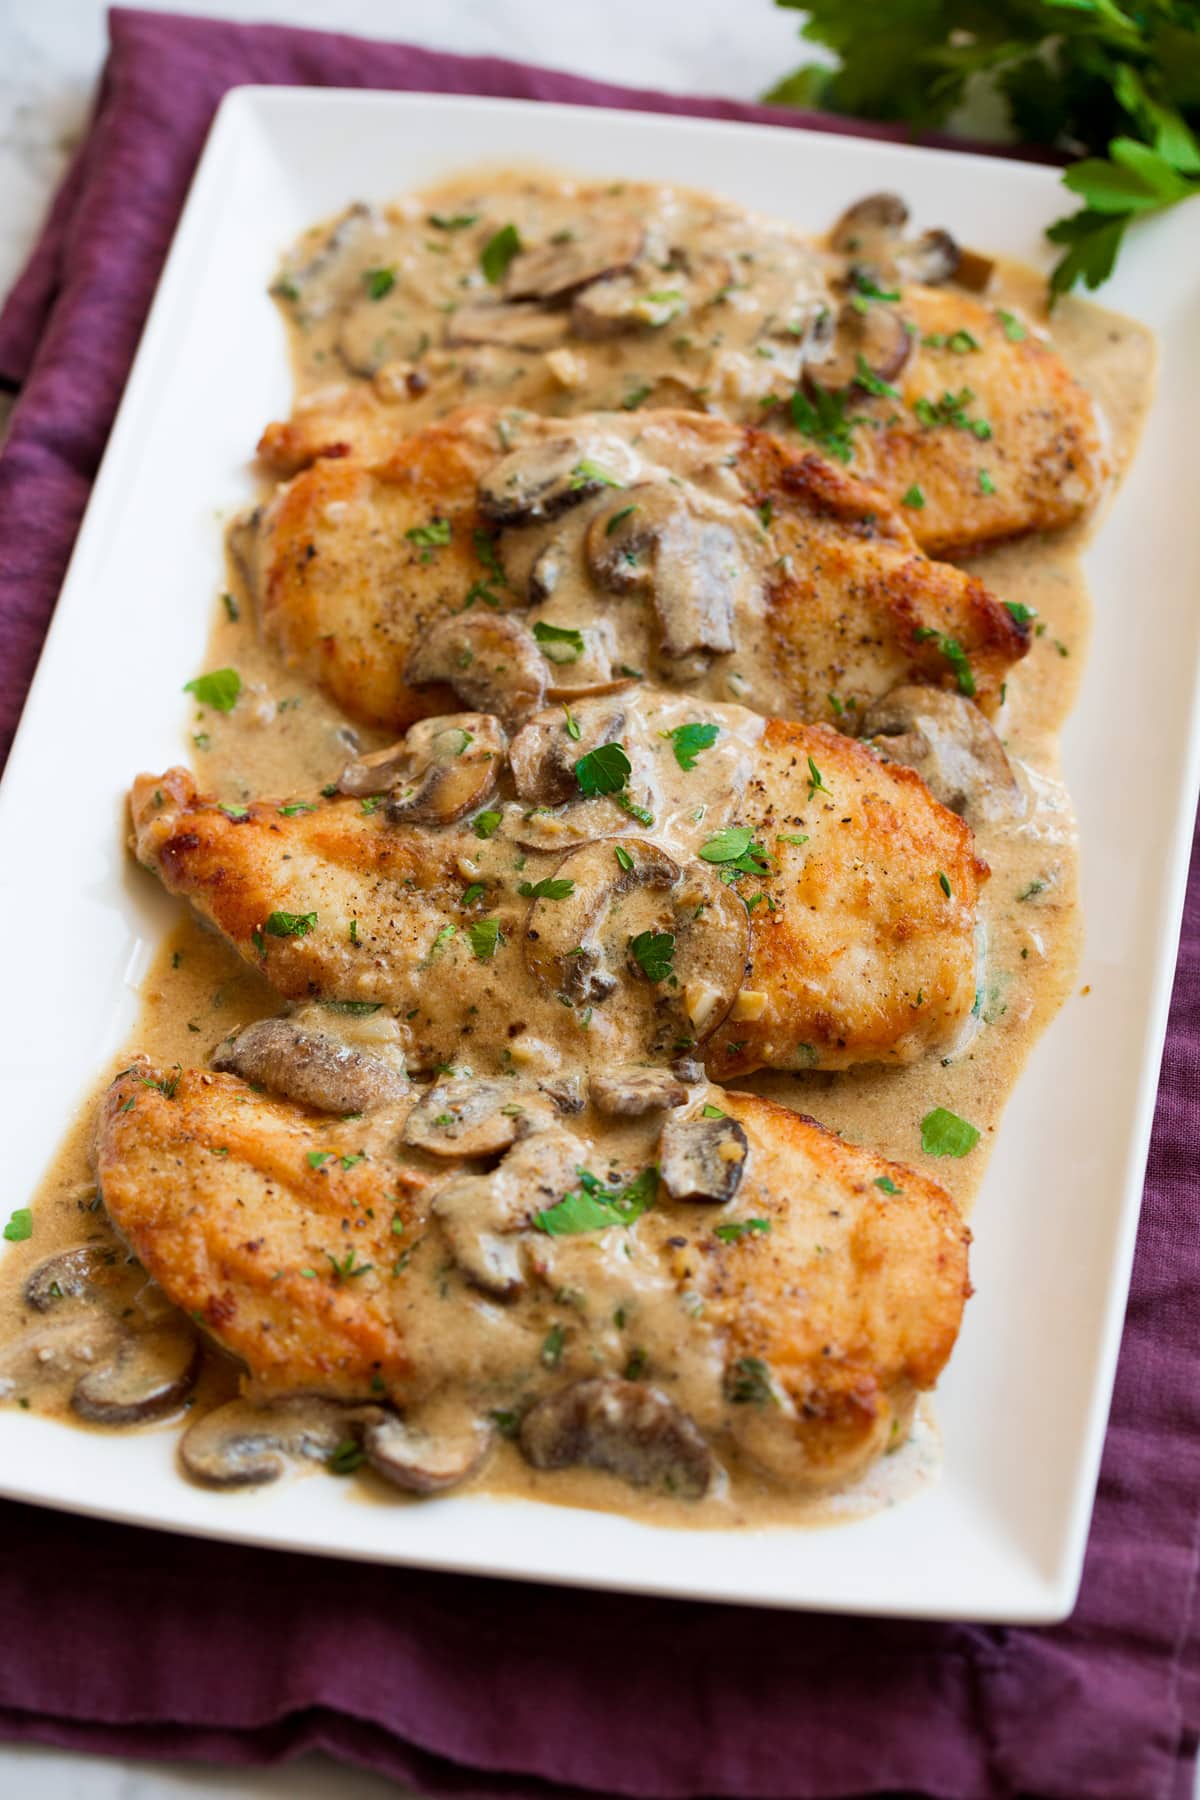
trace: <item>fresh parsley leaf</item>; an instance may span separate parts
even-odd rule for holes
[[[472,829],[475,835],[481,839],[487,839],[493,836],[501,823],[503,816],[500,811],[492,810],[486,810],[476,815],[472,823]]]
[[[726,1396],[733,1404],[751,1404],[760,1405],[777,1403],[767,1365],[761,1359],[753,1357],[740,1357],[727,1373],[725,1386]]]
[[[363,1017],[372,1015],[381,1009],[382,1003],[357,1000],[333,1000],[320,1002],[323,1008],[335,1014],[353,1017]]]
[[[770,1233],[772,1223],[767,1219],[755,1217],[741,1221],[735,1221],[716,1226],[713,1234],[723,1242],[735,1242],[748,1235]]]
[[[631,955],[650,981],[656,983],[669,979],[673,974],[673,960],[676,944],[674,933],[646,930],[630,938],[628,947]]]
[[[621,489],[627,485],[606,471],[592,459],[583,458],[571,470],[570,485],[571,490],[576,491],[596,484],[600,486]]]
[[[564,727],[569,738],[575,741],[581,740],[581,728],[577,719],[571,712],[568,705],[564,702],[564,712],[565,716]]]
[[[460,905],[465,908],[473,904],[486,893],[486,884],[481,882],[472,882],[464,889],[460,899]]]
[[[955,674],[959,691],[966,697],[974,697],[977,690],[969,660],[959,641],[954,637],[926,627],[919,627],[914,630],[914,640],[918,642],[931,641],[950,665]]]
[[[702,1117],[710,1119],[720,1119],[727,1116],[723,1109],[711,1104],[706,1104],[702,1110]]]
[[[1037,618],[1037,610],[1021,602],[1004,601],[1004,604],[1012,617],[1017,624],[1026,624]]]
[[[407,539],[422,548],[440,547],[450,544],[452,536],[451,521],[435,516],[429,523],[411,527],[404,534]]]
[[[318,924],[318,916],[316,912],[299,915],[283,911],[275,911],[269,915],[263,928],[269,935],[281,938],[304,937]]]
[[[947,1109],[939,1107],[925,1115],[921,1123],[921,1148],[928,1155],[961,1158],[970,1152],[979,1140],[980,1133],[977,1128]]]
[[[574,770],[580,791],[585,797],[616,794],[624,788],[631,772],[632,765],[624,749],[617,743],[606,743],[587,753],[575,762]]]
[[[282,805],[277,810],[282,817],[290,817],[312,812],[318,810],[313,802],[299,801]]]
[[[226,714],[232,711],[241,692],[242,684],[240,676],[236,670],[229,668],[210,672],[185,683],[183,691],[192,693],[200,704],[209,706],[218,711]]]
[[[501,282],[511,262],[521,249],[522,244],[517,228],[511,222],[502,227],[489,239],[480,256],[480,267],[489,284],[496,285]]]
[[[874,1185],[889,1196],[898,1196],[904,1192],[889,1177],[885,1175],[875,1178]]]
[[[580,1188],[568,1193],[553,1207],[535,1214],[533,1223],[537,1229],[554,1236],[573,1235],[622,1225],[629,1226],[653,1205],[657,1188],[658,1170],[653,1165],[643,1171],[622,1190],[604,1188],[595,1176],[580,1169]]]
[[[753,827],[734,826],[723,828],[711,836],[700,846],[698,854],[705,861],[716,864],[723,864],[737,861],[746,855],[753,841]]]
[[[27,1207],[14,1210],[4,1228],[3,1233],[4,1239],[11,1242],[21,1242],[29,1239],[33,1233],[33,1221],[32,1210]]]
[[[789,404],[792,424],[799,432],[840,461],[848,465],[854,458],[853,429],[863,420],[846,415],[847,393],[830,391],[814,381],[808,390],[799,387],[791,397]]]
[[[937,875],[938,883],[947,899],[952,898],[952,889],[948,876],[942,871],[938,871]]]
[[[660,734],[671,741],[676,761],[682,770],[690,771],[694,768],[698,754],[714,744],[719,734],[719,725],[712,723],[688,723]]]
[[[561,627],[539,620],[533,624],[533,635],[548,660],[559,665],[577,661],[583,653],[585,645],[582,632],[574,628]]]
[[[524,881],[519,884],[518,893],[524,898],[560,900],[569,896],[574,891],[575,883],[572,879],[546,877],[535,883]]]
[[[813,756],[809,754],[807,758],[808,770],[808,799],[810,802],[819,791],[831,798],[830,790],[825,786],[821,772],[816,764]]]
[[[1012,312],[997,308],[995,314],[1003,328],[1005,336],[1010,342],[1017,343],[1025,340],[1028,335],[1027,328]]]
[[[472,921],[466,928],[466,934],[475,958],[481,961],[491,960],[495,956],[498,946],[504,941],[500,926],[500,921],[493,916]]]
[[[853,284],[858,294],[866,298],[884,302],[895,302],[900,300],[901,296],[900,290],[882,290],[863,270],[853,270]]]
[[[430,213],[429,222],[434,228],[448,232],[453,232],[467,228],[478,222],[480,214],[476,213],[449,215]]]
[[[858,352],[856,356],[856,384],[870,394],[895,400],[901,400],[900,391],[879,377],[870,367],[862,353]]]
[[[988,470],[980,468],[978,472],[978,483],[980,493],[984,495],[994,495],[997,491],[993,480]]]
[[[240,618],[240,609],[234,595],[226,591],[222,595],[222,600],[229,622],[238,622]]]
[[[395,287],[396,275],[395,267],[380,267],[363,271],[363,281],[369,298],[373,301],[377,301],[385,297]]]
[[[565,1343],[565,1333],[563,1327],[556,1323],[547,1334],[541,1347],[540,1360],[545,1368],[556,1369],[560,1364]]]
[[[901,498],[901,504],[909,509],[920,510],[924,509],[926,502],[923,491],[919,485],[914,483],[907,490]]]
[[[634,864],[633,859],[628,850],[618,843],[614,848],[615,857],[620,867],[625,871],[633,870]]]
[[[638,510],[636,503],[632,503],[621,508],[610,517],[605,526],[605,536],[611,536],[625,519]]]
[[[358,1470],[366,1460],[366,1452],[355,1438],[349,1438],[339,1443],[325,1460],[325,1467],[331,1473],[338,1476],[349,1476]]]

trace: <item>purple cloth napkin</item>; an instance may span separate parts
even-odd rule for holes
[[[662,1800],[824,1800],[906,1793],[946,1800],[1189,1800],[1200,1702],[1194,1611],[1200,1517],[1200,1263],[1192,1197],[1200,1145],[1200,863],[1191,881],[1128,1317],[1081,1600],[1070,1622],[1045,1631],[848,1620],[592,1594],[331,1562],[181,1539],[0,1503],[0,1737],[131,1755],[261,1764],[316,1747],[434,1794],[520,1800],[599,1794]],[[884,129],[757,107],[636,92],[486,58],[465,58],[308,32],[118,11],[93,128],[57,198],[43,239],[0,320],[0,380],[22,389],[0,471],[0,752],[10,738],[175,220],[216,103],[227,88],[244,82],[377,87],[506,95],[775,122],[886,137]]]

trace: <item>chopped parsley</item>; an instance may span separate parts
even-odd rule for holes
[[[571,491],[577,491],[594,483],[611,488],[622,489],[626,484],[605,470],[593,460],[585,458],[579,461],[571,471],[570,485]]]
[[[614,848],[615,857],[620,867],[627,872],[634,868],[634,861],[628,850],[623,845],[617,844]]]
[[[1005,601],[1003,603],[1013,619],[1019,625],[1030,623],[1037,617],[1037,610],[1021,602]]]
[[[487,839],[493,836],[501,823],[503,816],[500,811],[492,810],[485,810],[477,815],[472,822],[472,829],[475,835],[481,839]]]
[[[748,1235],[770,1233],[772,1223],[767,1219],[756,1217],[741,1221],[736,1221],[716,1226],[713,1234],[723,1242],[735,1242]]]
[[[443,231],[452,232],[467,228],[478,222],[480,215],[476,213],[449,215],[430,213],[428,222],[435,228]]]
[[[275,911],[269,915],[263,928],[269,935],[280,938],[303,937],[316,927],[319,916],[314,912],[301,915],[282,911]]]
[[[814,382],[812,386],[812,397],[800,387],[791,395],[790,410],[792,424],[798,431],[838,460],[847,464],[852,461],[854,453],[852,437],[854,427],[863,420],[846,416],[846,395],[829,390]]]
[[[230,592],[223,592],[222,600],[228,619],[232,622],[238,622],[240,618],[240,610],[236,598]]]
[[[634,503],[622,507],[610,517],[605,527],[605,536],[611,536],[625,519],[638,510],[638,506]]]
[[[874,1185],[889,1196],[898,1196],[904,1191],[896,1185],[889,1176],[884,1175],[874,1179]]]
[[[702,1111],[702,1117],[710,1119],[719,1119],[724,1118],[728,1115],[721,1108],[711,1104],[706,1104]]]
[[[928,1155],[961,1158],[971,1151],[979,1140],[980,1134],[978,1129],[948,1109],[939,1107],[927,1114],[921,1121],[921,1148]]]
[[[449,520],[435,516],[429,523],[410,527],[404,534],[409,541],[422,548],[431,548],[449,545],[452,537],[452,527]]]
[[[925,496],[920,486],[914,482],[907,490],[901,498],[901,505],[914,510],[924,510],[926,503]]]
[[[317,810],[315,803],[306,801],[298,801],[279,806],[277,810],[280,816],[287,817],[292,817]]]
[[[993,479],[987,470],[981,468],[978,472],[978,484],[980,493],[988,496],[993,495],[997,492]]]
[[[325,1466],[330,1473],[340,1476],[348,1476],[357,1471],[366,1460],[366,1453],[356,1439],[350,1438],[340,1443],[326,1459]]]
[[[500,921],[493,916],[472,921],[466,928],[466,934],[472,950],[476,959],[482,961],[490,960],[495,956],[498,945],[504,941],[500,928]]]
[[[900,391],[879,377],[870,367],[862,353],[858,352],[856,356],[856,369],[855,380],[856,384],[870,394],[895,400],[901,400]]]
[[[1012,313],[1003,309],[996,309],[996,317],[1002,324],[1006,338],[1014,343],[1023,341],[1028,335],[1026,326]]]
[[[584,638],[582,632],[576,628],[561,627],[539,620],[533,624],[533,635],[547,659],[556,664],[563,664],[577,661],[584,652]]]
[[[676,944],[675,934],[668,932],[656,932],[648,930],[630,938],[628,948],[634,960],[651,982],[661,982],[673,976],[673,960]]]
[[[950,882],[946,874],[942,871],[938,871],[937,877],[939,885],[947,899],[952,898],[952,890]]]
[[[332,1000],[320,1002],[323,1008],[335,1014],[353,1017],[363,1017],[372,1015],[381,1009],[383,1003],[358,1000]]]
[[[33,1224],[32,1210],[27,1207],[14,1210],[4,1228],[3,1233],[4,1239],[11,1242],[19,1242],[27,1240],[33,1235]]]
[[[521,249],[522,245],[518,229],[510,222],[498,230],[488,241],[481,252],[480,265],[488,284],[496,285],[501,282],[511,262]]]
[[[966,697],[974,697],[977,690],[969,660],[959,641],[954,637],[927,627],[919,627],[913,633],[916,642],[931,641],[950,665],[955,674],[959,691]]]
[[[473,882],[464,889],[460,899],[460,905],[465,908],[473,904],[487,892],[486,884],[481,882]]]
[[[381,300],[394,289],[396,278],[395,267],[379,267],[363,271],[363,281],[369,298],[373,301]]]
[[[632,766],[624,749],[617,743],[608,743],[599,746],[576,761],[574,770],[580,791],[585,797],[616,794],[626,785]]]
[[[733,1404],[761,1404],[776,1403],[768,1367],[761,1359],[753,1357],[740,1357],[726,1375],[726,1396]]]
[[[575,716],[571,713],[568,705],[564,701],[564,727],[569,737],[574,741],[579,741],[581,737],[581,728]]]
[[[816,764],[813,756],[809,754],[807,758],[808,772],[808,799],[810,802],[819,791],[831,798],[830,790],[825,786],[821,772]]]
[[[858,294],[866,299],[884,302],[895,302],[900,300],[901,294],[899,290],[887,290],[880,288],[864,271],[854,271],[853,281]]]
[[[578,1170],[580,1187],[568,1193],[552,1207],[535,1215],[533,1222],[537,1229],[554,1236],[572,1235],[631,1224],[652,1206],[657,1188],[658,1170],[650,1165],[621,1190],[606,1188],[594,1174],[584,1169]]]
[[[228,668],[210,672],[195,678],[184,685],[183,691],[192,693],[200,704],[209,706],[222,713],[228,713],[233,710],[242,688],[241,677],[235,669]]]
[[[543,1341],[540,1352],[540,1360],[544,1366],[550,1369],[557,1369],[560,1364],[565,1343],[565,1333],[562,1326],[556,1323],[547,1334]]]
[[[546,877],[536,882],[522,881],[518,887],[518,893],[523,897],[538,899],[563,900],[574,891],[575,883],[572,879]]]
[[[671,742],[676,761],[682,770],[689,772],[694,768],[698,754],[714,744],[719,734],[719,725],[712,723],[688,723],[660,734]]]
[[[964,387],[956,393],[946,390],[936,402],[923,397],[914,402],[913,410],[919,422],[927,429],[942,426],[950,426],[970,432],[980,441],[992,438],[992,428],[986,420],[968,418],[965,408],[976,399],[970,387]]]

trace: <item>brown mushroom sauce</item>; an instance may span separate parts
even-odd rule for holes
[[[698,197],[629,183],[594,189],[563,180],[492,177],[454,185],[403,201],[380,216],[354,210],[335,229],[317,227],[282,279],[300,389],[351,378],[404,389],[414,424],[471,395],[550,413],[569,388],[571,410],[676,402],[710,384],[743,395],[771,388],[774,358],[811,345],[823,278],[814,263],[813,306],[779,349],[768,343],[769,312],[738,297],[752,261],[763,284],[808,265],[802,239],[777,232],[769,245],[742,236],[744,215]],[[993,870],[982,901],[988,941],[980,1029],[963,1055],[946,1065],[836,1074],[762,1075],[745,1084],[815,1115],[849,1139],[934,1172],[966,1207],[980,1181],[1001,1110],[1033,1041],[1073,986],[1079,935],[1074,821],[1058,775],[1057,737],[1085,660],[1090,608],[1080,566],[1082,531],[995,548],[970,563],[1007,602],[1037,609],[1039,632],[995,722],[1026,803],[977,820],[979,849]],[[107,1227],[89,1170],[95,1095],[81,1109],[34,1203],[31,1239],[5,1245],[0,1275],[0,1346],[7,1350],[32,1328],[91,1309],[102,1321],[100,1356],[129,1335],[185,1328]],[[234,714],[196,716],[190,744],[201,783],[234,803],[255,794],[300,792],[388,747],[378,735],[350,728],[312,685],[284,667],[257,639],[250,602],[232,566],[205,666],[237,666],[248,691]],[[476,1482],[490,1491],[628,1511],[657,1522],[703,1526],[823,1523],[873,1510],[932,1478],[937,1462],[937,1431],[923,1406],[909,1442],[844,1495],[790,1499],[743,1479],[710,1483],[683,1432],[665,1440],[683,1467],[686,1500],[622,1484],[602,1440],[590,1447],[591,1466],[558,1468],[552,1443],[519,1447],[501,1434]],[[133,1043],[161,1064],[197,1064],[242,1027],[280,1010],[268,986],[209,932],[185,917],[149,971]],[[1095,397],[1109,428],[1117,471],[1128,464],[1149,397],[1154,346],[1142,329],[1083,301],[1064,300],[1054,320],[1055,344]],[[441,1465],[419,1455],[422,1425],[398,1434],[367,1407],[356,1429],[370,1470],[351,1486],[360,1497],[397,1502],[397,1484],[426,1493],[474,1468],[470,1441],[440,1446]],[[677,852],[694,850],[697,807],[719,823],[735,804],[737,746],[754,741],[758,721],[733,706],[720,755],[708,752],[659,804],[658,839]],[[595,1165],[633,1171],[650,1162],[677,1098],[675,1077],[660,1077],[663,1106],[640,1112],[636,1093],[623,1105],[619,1069],[604,1111],[545,1102],[570,1129],[601,1143]],[[85,1345],[83,1358],[47,1358],[36,1380],[11,1382],[3,1400],[88,1426],[71,1395],[98,1356]],[[24,1297],[27,1280],[49,1257],[83,1244],[99,1246],[100,1277],[86,1296],[59,1287],[41,1312]],[[573,268],[518,256],[497,290],[479,275],[480,246],[508,221],[531,243],[559,234]],[[984,1133],[977,1153],[953,1166],[922,1157],[918,1121],[936,1104],[968,1117]],[[201,1417],[237,1396],[237,1368],[208,1344],[193,1387],[156,1421]],[[1015,265],[996,265],[988,298],[1044,327],[1041,278]],[[336,1022],[357,1051],[403,1069],[396,1022],[381,1016]],[[648,330],[639,382],[615,391],[605,346],[630,327],[631,311]],[[339,1424],[320,1409],[288,1429],[310,1467],[324,1462]],[[677,1333],[644,1293],[636,1348],[679,1360]],[[372,269],[395,271],[387,293],[345,311],[337,297],[348,266],[364,292]],[[708,305],[707,335],[670,329],[676,287]],[[562,860],[562,842],[522,852],[507,821],[498,841],[527,856],[533,881]],[[442,1321],[436,1291],[420,1302],[424,1332],[462,1332],[462,1315]],[[586,1384],[557,1390],[575,1430],[592,1404]],[[581,217],[604,226],[605,242],[577,255],[570,235]],[[588,342],[585,357],[562,348],[561,319],[568,309]],[[704,715],[704,704],[679,696],[658,728]],[[400,1102],[392,1085],[382,1119],[401,1122],[428,1082]],[[601,1258],[616,1308],[630,1278]],[[537,1081],[557,1072],[535,1056],[520,1074]],[[674,1392],[684,1397],[703,1373],[682,1368]],[[627,219],[642,223],[633,265]],[[455,334],[449,324],[470,309],[469,328]],[[697,1112],[703,1083],[684,1110]]]

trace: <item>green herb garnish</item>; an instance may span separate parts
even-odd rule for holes
[[[660,734],[671,741],[676,761],[681,769],[689,772],[694,768],[698,754],[714,744],[719,734],[719,726],[712,723],[688,723]]]
[[[211,672],[195,678],[184,685],[183,691],[192,693],[200,704],[209,706],[222,713],[228,713],[233,710],[242,688],[241,678],[236,670],[228,668]]]
[[[921,1148],[928,1155],[960,1158],[972,1151],[981,1134],[977,1128],[947,1109],[939,1107],[927,1114],[921,1121]]]

